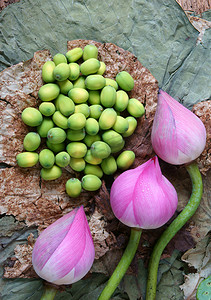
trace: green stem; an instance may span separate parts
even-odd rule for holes
[[[106,285],[98,299],[99,300],[106,300],[110,299],[110,298],[119,284],[121,280],[126,272],[134,257],[139,244],[140,239],[142,231],[141,229],[133,228],[131,228],[131,232],[129,242],[120,261]]]
[[[45,289],[43,294],[40,300],[53,300],[58,290],[52,286],[45,286]]]
[[[197,209],[200,203],[202,195],[203,189],[203,185],[201,176],[200,172],[196,163],[192,163],[186,166],[188,172],[192,182],[192,193],[188,203],[181,213],[177,217],[163,233],[157,242],[153,250],[150,260],[148,270],[148,276],[146,296],[146,300],[154,300],[156,296],[157,275],[160,258],[163,251],[166,246],[175,235],[185,224],[193,215]]]

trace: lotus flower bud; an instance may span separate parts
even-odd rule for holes
[[[158,103],[153,124],[151,137],[152,145],[156,154],[165,161],[172,164],[178,165],[191,162],[200,155],[205,147],[206,141],[206,131],[204,126],[200,119],[193,113],[178,102],[164,91],[160,90],[158,97]]]
[[[37,239],[33,249],[32,258],[33,267],[39,276],[49,282],[60,285],[63,284],[71,284],[79,280],[86,275],[86,274],[90,269],[94,261],[95,253],[92,237],[83,207],[82,206],[75,209],[58,220],[46,228]]]
[[[110,201],[112,209],[115,215],[121,222],[130,227],[133,227],[145,229],[152,229],[160,227],[168,221],[173,215],[177,207],[178,200],[176,191],[172,184],[162,175],[157,156],[156,156],[135,169],[128,170],[122,173],[114,182],[111,188]]]

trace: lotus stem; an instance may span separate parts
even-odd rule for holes
[[[43,294],[40,300],[52,300],[54,299],[56,294],[58,290],[52,286],[45,286],[45,289]]]
[[[140,238],[143,230],[135,228],[131,228],[131,232],[129,242],[126,248],[120,261],[106,285],[98,299],[99,300],[109,300],[112,295],[122,279],[126,272],[134,257],[139,244]]]
[[[146,300],[155,300],[156,298],[157,275],[160,258],[162,253],[166,246],[175,235],[195,213],[200,203],[202,196],[203,191],[203,187],[202,178],[198,167],[195,162],[185,166],[188,172],[191,179],[192,185],[192,193],[187,205],[183,210],[170,225],[163,233],[157,242],[153,250],[150,260],[148,270],[148,276],[146,296]]]

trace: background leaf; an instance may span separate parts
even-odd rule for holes
[[[43,287],[42,280],[38,280],[20,279],[15,279],[11,280],[4,280],[4,283],[2,291],[0,295],[2,300],[36,300],[40,299],[41,296],[43,292]]]
[[[211,97],[211,81],[206,81],[209,77],[210,68],[211,64],[211,57],[210,53],[211,49],[211,29],[205,31],[203,38],[203,42],[194,47],[187,57],[184,60],[177,70],[171,70],[170,72],[171,74],[168,80],[164,83],[163,88],[168,91],[173,95],[177,95],[177,99],[179,99],[189,108],[194,104],[193,99],[196,99],[199,94],[199,100],[202,101],[209,100]]]
[[[21,0],[20,2],[9,6],[2,11],[0,15],[0,70],[17,63],[32,58],[35,51],[49,48],[53,56],[56,52],[66,53],[66,41],[76,39],[90,39],[102,42],[111,42],[134,53],[145,67],[147,67],[159,82],[159,86],[164,89],[172,96],[189,108],[194,104],[200,101],[205,101],[211,98],[211,88],[209,79],[211,63],[210,51],[211,29],[206,31],[201,43],[197,44],[198,33],[190,23],[179,5],[174,0],[154,0],[150,1],[144,0],[105,0],[99,1],[91,0],[63,1],[47,0]],[[179,261],[175,252],[172,257],[161,262],[159,274],[160,279],[158,289],[157,299],[183,299],[183,292],[179,289],[178,285],[183,283],[184,264]],[[42,292],[42,281],[20,279],[10,280],[2,279],[0,284],[1,288],[1,299],[33,300],[38,299]],[[55,299],[83,299],[96,299],[108,278],[101,274],[92,274],[92,276],[73,285],[71,289],[57,295]],[[8,218],[2,226],[10,227],[10,232],[4,232],[2,236],[3,245],[8,245],[1,250],[1,267],[4,263],[6,257],[12,256],[15,245],[19,243],[25,243],[28,232],[21,224],[14,224],[14,217]],[[146,279],[146,271],[143,267],[143,262],[139,261],[139,271],[137,277],[126,275],[127,282],[122,281],[122,289],[127,291],[127,295],[118,289],[113,299],[129,299],[134,300],[138,296],[142,297]],[[206,18],[210,19],[211,11],[204,13]]]
[[[183,11],[176,1],[168,0],[164,2],[160,0],[149,1],[145,0],[114,1],[110,0],[95,1],[95,0],[62,1],[46,0],[23,0],[4,9],[0,16],[0,69],[30,58],[36,50],[49,49],[53,55],[57,52],[66,52],[66,41],[76,39],[89,39],[101,42],[111,42],[135,54],[143,65],[147,67],[159,82],[160,87],[167,90],[172,96],[181,101],[189,108],[194,104],[200,101],[209,99],[211,94],[211,86],[207,80],[211,66],[210,49],[210,40],[211,30],[207,30],[202,44],[196,45],[198,32],[191,24]]]
[[[13,216],[5,216],[0,219],[0,246],[1,244],[0,253],[0,299],[19,300],[25,299],[29,296],[35,295],[30,299],[33,300],[39,299],[42,287],[42,281],[40,280],[19,279],[11,280],[3,279],[3,267],[6,262],[8,257],[12,257],[14,253],[15,246],[21,244],[25,244],[27,240],[28,235],[32,233],[37,237],[37,232],[35,228],[25,227],[24,222],[17,222]]]
[[[183,300],[184,298],[183,292],[180,288],[179,285],[183,283],[184,279],[184,273],[185,265],[184,263],[180,261],[180,254],[178,251],[174,251],[173,256],[167,259],[161,260],[159,267],[158,279],[159,281],[157,288],[156,300]]]
[[[204,279],[211,275],[211,245],[210,234],[209,234],[199,243],[197,243],[196,247],[193,249],[188,250],[182,257],[182,260],[186,262],[190,267],[194,267],[194,272],[190,273],[185,276],[185,282],[181,287],[184,292],[186,298],[191,299],[195,299],[196,295],[196,289],[199,283]]]
[[[126,274],[123,279],[120,286],[122,290],[124,290],[128,295],[130,300],[145,299],[145,295],[147,279],[147,270],[144,265],[144,263],[142,259],[139,259],[136,264],[137,270],[137,275],[130,275]]]
[[[74,284],[70,287],[63,291],[56,293],[55,300],[82,300],[98,299],[98,298],[106,283],[107,277],[101,274],[92,274],[88,279],[81,280]],[[25,279],[4,279],[5,284],[2,287],[0,295],[2,300],[36,300],[40,299],[42,294],[44,290],[43,285],[43,281],[38,279],[33,280]],[[113,295],[112,299],[115,300],[129,300],[129,299],[126,293],[117,289]]]

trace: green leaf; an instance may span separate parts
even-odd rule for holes
[[[157,286],[156,300],[183,300],[184,298],[183,292],[180,288],[179,285],[181,285],[184,281],[184,274],[185,264],[179,260],[178,256],[180,256],[180,253],[178,251],[174,251],[171,257],[170,258],[161,260],[161,261],[159,265],[159,272],[158,274],[159,282]]]
[[[206,20],[211,21],[211,10],[208,10],[202,13],[202,18]]]
[[[147,270],[144,266],[144,263],[142,259],[139,259],[137,263],[137,275],[125,275],[121,283],[121,289],[127,293],[129,297],[130,300],[144,299],[145,297],[146,286],[147,280]]]
[[[36,279],[32,280],[28,279],[4,279],[2,287],[0,291],[0,298],[3,300],[38,300],[43,295],[44,289],[43,280]],[[57,293],[54,300],[93,300],[98,298],[106,283],[108,279],[105,275],[94,273],[89,277],[85,279],[79,281],[71,286],[66,288],[66,290]],[[112,298],[114,300],[127,300],[129,299],[126,293],[117,289],[114,294]]]
[[[26,243],[28,235],[32,233],[37,237],[37,233],[36,229],[29,228],[25,226],[24,222],[17,222],[13,216],[3,216],[0,220],[0,243],[2,246],[0,253],[0,299],[5,300],[9,299],[12,300],[17,300],[28,299],[29,295],[31,300],[37,300],[41,292],[42,284],[42,280],[17,279],[12,279],[10,280],[2,278],[3,274],[3,266],[5,265],[7,258],[13,256],[14,252],[15,245]]]
[[[179,287],[184,281],[184,271],[186,267],[186,264],[180,261],[180,252],[175,250],[172,255],[172,256],[166,259],[162,259],[159,264],[158,279],[158,285],[156,299],[161,300],[166,300],[173,299],[178,300],[183,299],[183,293]],[[144,265],[144,261],[141,259],[136,260],[138,261],[133,262],[131,267],[136,274],[128,275],[130,274],[125,274],[118,288],[123,292],[127,293],[129,300],[145,299],[147,280],[147,270]],[[96,276],[102,276],[102,274],[96,274]],[[96,297],[92,299],[97,299]]]
[[[20,279],[13,279],[7,280],[9,279],[5,279],[3,280],[4,284],[2,290],[0,293],[1,299],[4,300],[36,300],[40,299],[40,298],[42,294],[42,280],[38,280]]]
[[[149,1],[145,0],[135,1],[131,0],[127,1],[122,0],[116,1],[110,0],[94,1],[96,0],[61,1],[23,0],[3,10],[0,16],[0,69],[24,60],[30,59],[35,51],[45,49],[50,49],[53,55],[58,52],[66,53],[66,41],[76,39],[91,39],[101,42],[112,42],[123,48],[132,52],[136,55],[143,65],[147,67],[159,82],[160,87],[168,91],[172,96],[181,101],[189,108],[195,103],[210,98],[211,88],[207,80],[211,66],[210,55],[210,34],[211,30],[207,30],[202,44],[196,46],[198,32],[191,24],[183,11],[176,1],[168,0],[164,2],[160,0]]]
[[[194,47],[188,56],[177,70],[172,70],[169,78],[164,85],[163,88],[178,100],[182,100],[186,107],[191,108],[193,104],[202,101],[209,100],[211,97],[211,81],[207,80],[210,76],[211,58],[210,51],[211,53],[211,29],[205,31],[202,44],[201,43]]]
[[[96,273],[93,273],[90,277],[81,280],[73,284],[71,288],[67,288],[66,291],[62,293],[58,293],[55,298],[55,300],[83,300],[98,299],[98,298],[106,283],[108,279],[105,275]],[[114,294],[112,298],[112,299],[117,300],[128,300],[128,298],[126,294],[124,294],[124,291],[119,291],[121,290],[117,289]]]
[[[5,216],[0,219],[0,234],[1,242],[5,244],[5,243],[9,242],[11,237],[12,237],[15,232],[24,228],[24,223],[16,222],[15,218],[12,216]],[[4,236],[4,240],[3,238]]]

